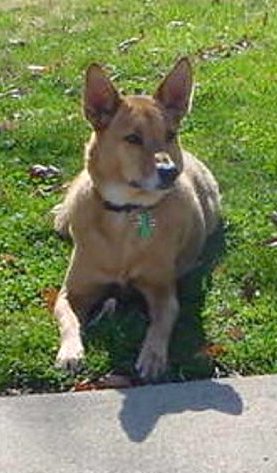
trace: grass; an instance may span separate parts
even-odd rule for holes
[[[182,310],[171,348],[169,379],[191,379],[235,372],[246,374],[277,373],[277,333],[276,250],[261,244],[275,231],[268,216],[276,209],[276,182],[277,170],[276,147],[277,121],[276,111],[277,93],[276,59],[277,49],[277,14],[274,0],[255,1],[165,0],[82,0],[50,0],[45,2],[4,2],[0,8],[0,93],[0,214],[0,389],[61,390],[70,388],[75,381],[72,377],[53,368],[58,342],[57,324],[47,307],[51,302],[45,295],[61,285],[71,247],[55,237],[49,215],[50,210],[62,197],[58,185],[70,179],[81,168],[84,143],[91,131],[81,116],[80,100],[84,69],[91,60],[104,64],[118,85],[127,92],[151,92],[161,76],[179,55],[190,54],[195,58],[196,91],[193,112],[183,124],[181,134],[183,145],[207,162],[219,180],[223,196],[224,233],[206,251],[207,263],[179,286]],[[113,316],[103,319],[86,339],[87,353],[85,370],[80,377],[96,377],[111,370],[130,374],[145,330],[145,320],[131,302]],[[30,165],[54,165],[62,170],[63,176],[49,179],[35,179],[30,176]],[[220,244],[222,252],[215,268],[208,262]],[[120,45],[124,40],[133,37],[140,39],[124,51]],[[47,66],[42,73],[34,73],[28,69],[29,64]],[[19,89],[14,98],[11,89]],[[19,38],[23,43],[12,43]]]

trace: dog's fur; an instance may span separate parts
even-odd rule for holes
[[[218,220],[219,196],[217,183],[208,168],[193,156],[180,148],[176,134],[181,118],[189,111],[193,86],[191,67],[187,58],[182,58],[161,84],[153,97],[137,96],[121,96],[99,66],[92,64],[87,71],[84,98],[84,111],[95,130],[86,148],[85,167],[73,183],[63,203],[59,206],[55,221],[55,229],[64,235],[70,233],[74,243],[74,247],[69,267],[55,306],[55,313],[60,323],[61,346],[57,356],[57,365],[75,370],[84,353],[80,332],[80,317],[89,314],[92,306],[101,296],[106,285],[116,283],[123,286],[130,284],[140,291],[147,302],[151,321],[136,366],[142,376],[152,378],[165,371],[169,338],[178,312],[175,283],[177,277],[192,268],[195,264],[207,237],[215,228]],[[157,165],[162,162],[175,166],[179,175],[171,186],[162,188]],[[147,238],[141,238],[134,216],[139,218],[145,207],[155,224]],[[108,208],[104,203],[108,201],[115,208]],[[127,209],[126,204],[134,206]]]

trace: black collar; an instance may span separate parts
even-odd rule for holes
[[[136,210],[148,210],[154,207],[153,205],[151,206],[145,206],[138,204],[132,204],[128,203],[123,205],[118,205],[106,200],[104,202],[104,206],[106,210],[109,210],[117,212],[124,212],[129,213]]]

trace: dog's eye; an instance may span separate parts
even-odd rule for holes
[[[176,132],[175,132],[171,130],[169,130],[166,135],[166,141],[169,142],[173,141],[176,137]]]
[[[138,135],[134,133],[128,135],[124,138],[128,143],[136,145],[141,145],[143,144],[143,140],[142,140],[141,136]]]

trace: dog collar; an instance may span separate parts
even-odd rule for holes
[[[154,207],[155,206],[145,206],[138,204],[130,204],[118,205],[106,200],[104,202],[104,206],[106,210],[109,210],[117,212],[124,212],[128,213],[139,210],[143,211],[145,210],[146,211]]]
[[[140,205],[132,204],[118,205],[114,204],[109,201],[104,201],[104,205],[107,210],[118,212],[124,212],[129,213],[133,212],[135,213],[132,217],[132,221],[135,225],[137,229],[138,236],[143,239],[147,239],[151,237],[153,233],[154,229],[156,225],[154,217],[150,214],[150,209],[155,206],[148,206],[148,207]]]

